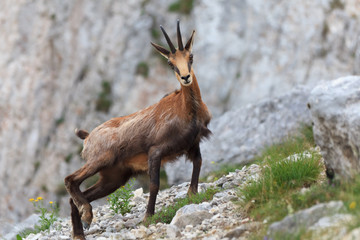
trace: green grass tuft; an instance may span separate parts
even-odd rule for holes
[[[343,201],[346,208],[345,212],[352,214],[356,218],[350,223],[348,223],[348,231],[360,227],[360,177],[357,177],[354,181],[340,184],[330,184],[320,174],[324,169],[320,154],[313,150],[315,145],[311,127],[304,126],[298,136],[288,138],[287,140],[280,144],[267,148],[262,155],[257,159],[264,159],[261,165],[263,168],[261,175],[258,181],[249,183],[238,192],[243,199],[242,207],[253,220],[262,221],[266,220],[264,227],[253,234],[252,239],[264,239],[267,226],[273,222],[281,220],[286,216],[300,210],[305,209],[317,204],[332,201]],[[312,239],[312,233],[305,229],[301,229],[292,235],[275,235],[273,239]],[[287,159],[287,157],[294,154],[298,154],[298,158],[296,161]],[[305,186],[304,192],[299,190]]]
[[[320,162],[321,155],[313,150],[314,145],[314,141],[311,127],[304,126],[299,135],[288,138],[281,143],[266,148],[259,159],[264,159],[261,164],[262,168],[262,172],[258,181],[249,183],[239,191],[244,200],[243,205],[252,217],[258,220],[263,220],[266,216],[268,221],[275,221],[280,219],[293,210],[293,206],[289,205],[289,194],[303,187],[308,187],[317,181],[323,168]]]

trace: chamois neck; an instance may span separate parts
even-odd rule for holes
[[[199,106],[202,101],[200,90],[196,77],[192,69],[191,73],[192,77],[192,84],[188,86],[185,86],[181,85],[181,92],[183,104],[184,107],[186,107],[188,113],[191,115],[198,110]]]

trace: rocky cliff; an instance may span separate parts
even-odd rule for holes
[[[360,6],[356,0],[295,1],[244,1],[232,0],[211,1],[199,0],[187,5],[162,0],[104,1],[8,1],[2,1],[0,15],[0,126],[0,196],[0,222],[12,223],[29,214],[32,206],[24,204],[28,198],[39,194],[55,199],[62,190],[63,178],[83,164],[78,156],[82,144],[74,137],[73,128],[80,127],[90,130],[110,117],[128,114],[157,101],[161,96],[177,87],[177,83],[171,71],[151,49],[150,40],[159,43],[163,41],[158,29],[158,24],[163,24],[174,37],[176,20],[180,17],[185,39],[193,28],[197,31],[194,46],[194,67],[206,102],[216,117],[225,111],[265,98],[271,98],[286,92],[298,84],[314,85],[320,80],[334,79],[340,75],[359,74],[360,56],[358,38],[360,31]]]

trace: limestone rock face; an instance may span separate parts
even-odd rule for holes
[[[312,90],[309,102],[314,125],[314,135],[316,143],[321,147],[322,154],[327,168],[334,170],[335,176],[343,180],[347,180],[359,174],[360,170],[360,154],[359,156],[360,143],[360,77],[356,76],[350,76],[337,79],[333,81],[323,83]]]
[[[189,15],[169,11],[169,5],[173,3],[165,0],[101,1],[36,1],[6,0],[1,2],[0,21],[0,155],[0,221],[15,222],[33,212],[32,204],[26,202],[28,198],[40,195],[47,199],[63,202],[62,207],[69,205],[64,198],[63,178],[84,164],[79,158],[82,142],[74,137],[73,130],[77,127],[91,130],[100,123],[113,117],[129,114],[156,102],[166,93],[178,87],[178,83],[170,69],[151,49],[150,41],[166,45],[158,28],[162,23],[174,40],[176,19],[180,17],[184,40],[194,28],[197,32],[194,44],[194,68],[202,90],[203,98],[215,116],[221,115],[224,111],[266,98],[282,95],[298,84],[314,85],[321,79],[332,79],[349,73],[358,74],[360,61],[358,38],[360,31],[360,6],[356,0],[343,0],[337,5],[331,0],[320,1],[232,0],[208,1],[204,0],[194,1],[193,9]]]

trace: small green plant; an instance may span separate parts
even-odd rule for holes
[[[339,9],[341,10],[345,8],[343,7],[345,7],[343,2],[340,0],[332,0],[330,3],[330,11],[334,10],[335,9]]]
[[[34,172],[36,173],[39,169],[41,165],[41,162],[40,161],[36,161],[34,164]]]
[[[177,12],[185,14],[190,14],[192,9],[193,9],[194,0],[178,0],[170,5],[168,9],[171,12]]]
[[[98,98],[96,102],[96,109],[97,111],[108,112],[112,104],[111,95],[112,90],[111,85],[111,83],[107,81],[103,81],[102,84],[102,90],[99,94]]]
[[[202,202],[211,200],[216,193],[220,190],[216,188],[209,188],[204,192],[202,192],[195,195],[189,196],[178,201],[172,206],[169,206],[164,208],[160,211],[156,213],[151,217],[149,218],[145,224],[147,226],[151,224],[155,224],[160,222],[169,224],[172,220],[178,210],[182,207],[189,204],[198,204]]]
[[[130,198],[133,197],[132,187],[133,185],[133,180],[130,181],[130,182],[116,190],[116,191],[108,196],[107,201],[108,201],[110,205],[110,209],[112,209],[113,210],[115,214],[121,213],[123,215],[130,212],[132,208],[130,204]]]
[[[29,229],[22,232],[17,235],[16,238],[19,239],[25,238],[27,236],[32,233],[38,233],[45,230],[48,230],[52,224],[56,221],[58,217],[59,209],[56,203],[52,201],[51,201],[47,204],[45,204],[43,198],[39,197],[35,199],[32,198],[28,200],[33,204],[33,205],[35,209],[35,212],[40,214],[39,219],[40,217],[39,223],[34,226],[34,229]]]
[[[149,73],[149,67],[147,63],[145,62],[142,62],[138,63],[138,64],[136,68],[136,74],[142,75],[143,77],[147,78]]]
[[[70,163],[73,156],[73,154],[71,153],[67,155],[64,159],[64,160],[66,163]]]
[[[55,120],[55,125],[58,126],[64,123],[65,122],[65,118],[66,117],[62,116],[61,117]]]

